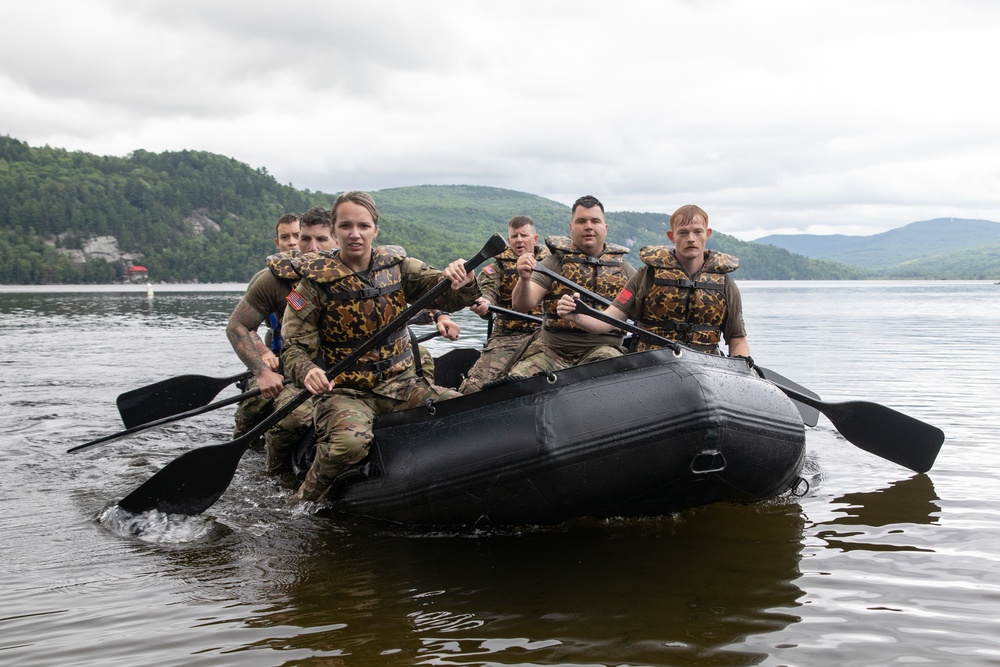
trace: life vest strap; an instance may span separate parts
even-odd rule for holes
[[[328,292],[325,296],[331,300],[366,300],[379,297],[399,291],[403,289],[401,282],[391,285],[377,288],[373,287],[367,287],[359,290]]]
[[[696,289],[720,291],[724,291],[724,285],[715,282],[703,281],[697,281],[689,279],[676,279],[654,278],[653,284],[668,286],[674,286],[689,289]]]

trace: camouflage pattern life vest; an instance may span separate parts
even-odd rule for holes
[[[297,282],[302,277],[298,272],[298,267],[302,260],[302,253],[297,250],[292,250],[271,255],[266,259],[265,263],[268,269],[279,279]]]
[[[639,305],[640,309],[637,324],[664,337],[684,343],[703,351],[717,351],[727,312],[724,284],[726,274],[739,268],[739,261],[736,257],[715,251],[707,250],[704,265],[694,276],[689,276],[677,259],[673,248],[668,246],[645,246],[640,251],[640,259],[652,270],[653,279],[650,291]],[[641,342],[639,350],[655,347]]]
[[[296,267],[302,254],[297,249],[268,256],[265,261],[265,265],[275,277],[287,283],[289,293],[301,277],[298,273]],[[264,341],[275,355],[280,355],[283,348],[283,339],[281,333],[281,327],[285,302],[274,305],[274,310],[267,314],[266,321],[270,330]]]
[[[560,259],[560,273],[567,278],[611,301],[627,283],[628,277],[624,269],[625,263],[623,256],[630,251],[625,247],[610,243],[605,243],[603,252],[597,259],[578,250],[568,237],[552,236],[545,239],[547,247]],[[545,315],[544,328],[549,331],[587,333],[586,330],[567,320],[561,318],[557,315],[556,306],[559,299],[563,294],[572,294],[573,290],[554,280],[542,303]],[[583,296],[585,302],[594,307],[603,308],[603,304],[595,303]]]
[[[508,309],[512,309],[512,292],[518,280],[517,257],[512,249],[508,247],[501,253],[495,257],[497,268],[499,273],[497,286],[500,303],[495,305]],[[495,313],[492,332],[498,334],[531,333],[539,327],[538,323]],[[536,261],[540,261],[549,255],[549,251],[543,246],[536,245],[533,252]],[[540,304],[531,310],[530,315],[542,316],[542,308]]]
[[[374,248],[366,281],[340,261],[339,251],[322,251],[303,256],[298,268],[299,274],[314,281],[320,290],[321,302],[318,326],[323,357],[328,368],[345,358],[353,350],[405,310],[406,304],[402,281],[401,265],[406,256],[405,250],[398,246],[387,245]],[[414,364],[406,328],[402,328],[380,346],[368,352],[333,380],[337,386],[365,390],[404,371]]]

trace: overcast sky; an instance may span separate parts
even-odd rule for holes
[[[869,234],[940,216],[1000,220],[1000,109],[996,71],[1000,60],[1000,3],[991,0],[743,1],[400,1],[24,0],[3,2],[0,12],[0,132],[30,143],[116,156],[136,150],[206,150],[265,168],[282,183],[329,192],[426,184],[475,184],[525,191],[568,204],[581,194],[594,194],[611,210],[668,212],[692,202],[708,210],[712,228],[748,240],[772,233]]]

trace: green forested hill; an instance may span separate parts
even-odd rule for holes
[[[142,255],[137,261],[149,269],[151,279],[169,281],[206,281],[245,280],[253,273],[263,255],[272,248],[273,224],[282,213],[329,201],[329,197],[300,191],[277,183],[265,170],[254,170],[237,161],[214,154],[188,151],[156,154],[138,150],[126,158],[105,157],[50,148],[32,148],[7,136],[0,138],[0,283],[111,282],[124,271],[121,262],[92,259],[77,265],[56,249],[80,249],[88,238],[114,236],[121,253]],[[211,221],[200,226],[188,220],[194,217]]]
[[[120,278],[129,259],[148,268],[151,281],[245,282],[260,267],[263,257],[273,251],[273,223],[286,211],[300,212],[315,204],[329,207],[334,195],[281,185],[268,172],[220,155],[194,151],[155,153],[139,150],[122,159],[48,147],[37,148],[9,137],[0,136],[0,284],[111,282]],[[536,221],[540,235],[568,234],[569,206],[530,194],[483,186],[414,186],[373,192],[381,212],[379,242],[403,245],[410,254],[440,267],[457,257],[471,257],[494,231],[505,233],[506,221],[514,215],[529,215]],[[806,259],[776,247],[744,242],[717,232],[709,245],[741,257],[740,279],[865,278],[863,271],[843,265]],[[630,247],[634,264],[641,245],[666,243],[666,215],[608,211],[609,240]],[[96,239],[117,244],[115,257],[84,259],[83,249]]]

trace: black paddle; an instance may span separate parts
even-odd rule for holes
[[[200,375],[184,375],[164,380],[126,392],[118,396],[116,402],[124,427],[129,428],[188,411],[207,404],[214,399],[220,391],[231,384],[250,379],[254,375],[249,371],[225,378],[217,378]]]
[[[132,514],[155,510],[163,512],[190,515],[200,514],[217,501],[228,487],[234,475],[238,464],[249,444],[313,395],[307,390],[303,390],[288,403],[274,412],[249,432],[230,442],[202,447],[188,451],[172,461],[131,493],[118,502],[118,506]],[[334,378],[369,351],[380,345],[396,331],[407,324],[410,318],[446,292],[450,287],[450,281],[442,280],[379,331],[352,351],[349,355],[326,371],[327,378]],[[494,234],[479,253],[465,263],[465,271],[471,271],[506,248],[506,241],[498,234]]]
[[[875,403],[860,401],[837,403],[824,402],[781,385],[773,383],[791,399],[812,407],[824,414],[848,441],[866,451],[920,473],[930,470],[944,441],[944,433],[938,428],[892,409]],[[662,344],[672,342],[667,339],[608,315],[577,299],[575,312],[587,315],[616,327]]]
[[[491,312],[509,317],[516,318],[537,323],[542,323],[542,317],[493,305],[488,306],[488,308]]]
[[[164,423],[157,420],[191,411],[208,404],[222,390],[229,385],[253,377],[253,372],[248,371],[226,378],[217,378],[200,375],[184,375],[164,380],[126,392],[118,396],[116,403],[125,428],[130,428],[153,422]],[[435,333],[418,338],[418,342],[424,342],[439,334]]]
[[[200,407],[196,407],[181,413],[173,414],[148,422],[140,423],[125,430],[101,437],[73,447],[67,450],[67,453],[72,453],[98,444],[111,442],[142,431],[198,415],[260,395],[260,389],[255,389]],[[421,343],[440,335],[439,331],[435,331],[416,338],[417,342]],[[184,377],[205,377],[203,376],[181,376],[175,380]],[[285,379],[283,384],[289,384],[289,380]]]
[[[604,297],[587,289],[562,275],[537,263],[533,270],[549,277],[563,284],[584,296],[607,307],[611,305],[611,301]],[[778,386],[809,397],[814,400],[821,400],[821,397],[810,390],[797,384],[775,371],[755,365],[758,374]],[[793,403],[798,411],[804,424],[810,427],[815,427],[818,422],[819,411],[812,406],[793,399]],[[655,342],[676,349],[679,343],[656,335]],[[656,334],[639,329],[647,334],[647,339]]]

